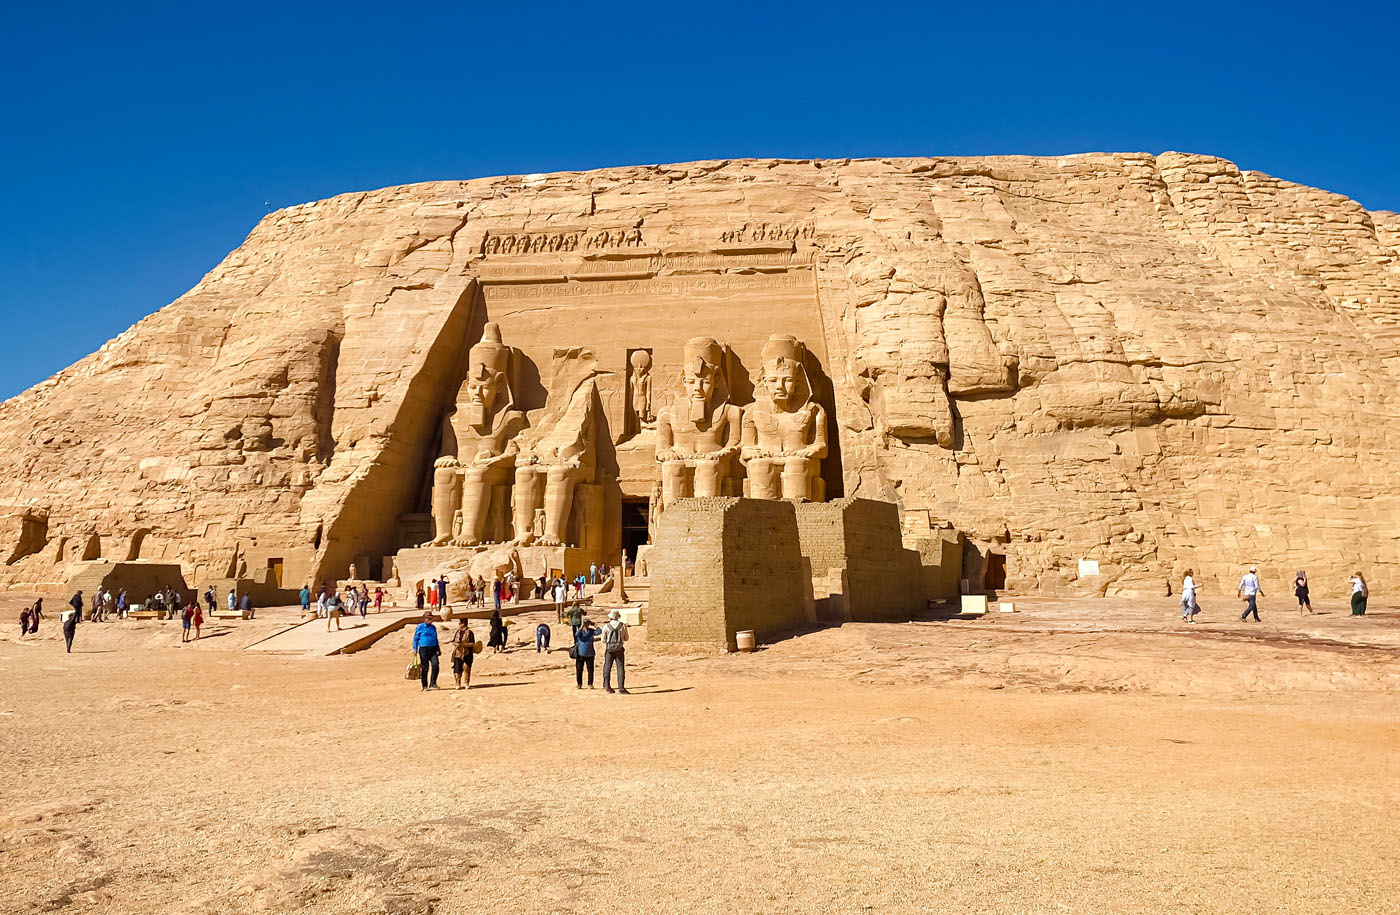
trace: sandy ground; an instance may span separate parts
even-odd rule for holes
[[[647,647],[643,628],[631,646],[628,697],[576,689],[564,650],[538,655],[532,647],[479,656],[473,690],[425,692],[403,679],[408,634],[394,634],[365,652],[333,658],[258,654],[240,649],[290,623],[292,611],[260,611],[260,620],[215,625],[199,645],[180,646],[175,623],[84,624],[69,656],[51,619],[38,639],[18,640],[17,595],[0,601],[0,744],[7,776],[0,790],[0,912],[639,912],[1397,912],[1400,768],[1400,613],[1376,600],[1365,620],[1346,617],[1340,600],[1318,617],[1301,618],[1282,601],[1264,601],[1265,623],[1241,625],[1226,605],[1195,627],[1178,624],[1173,602],[1019,600],[1021,612],[968,621],[846,626],[819,630],[736,657]]]

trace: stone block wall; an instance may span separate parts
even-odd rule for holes
[[[679,499],[661,517],[656,542],[649,555],[651,586],[647,640],[657,642],[690,642],[735,648],[735,632],[752,628],[760,642],[802,626],[807,620],[804,604],[806,585],[793,503],[735,498]]]
[[[844,569],[843,617],[852,620],[875,621],[906,618],[926,607],[925,573],[918,553],[904,548],[898,510],[895,503],[849,497],[825,503],[802,503],[795,506],[802,553],[809,560],[814,579]]]

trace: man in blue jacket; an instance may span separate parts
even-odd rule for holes
[[[422,620],[415,629],[412,648],[418,654],[420,661],[420,680],[424,691],[438,688],[437,683],[439,671],[439,658],[440,650],[437,631],[432,622],[432,613],[425,613]],[[428,671],[431,666],[431,677]]]

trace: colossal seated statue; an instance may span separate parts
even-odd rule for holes
[[[597,399],[595,382],[590,378],[575,388],[564,411],[551,426],[540,430],[540,434],[522,448],[516,458],[514,494],[514,525],[517,543],[528,544],[538,541],[542,546],[564,545],[576,484],[593,482],[596,463],[594,403]],[[543,510],[543,529],[537,536],[535,527],[536,514]]]
[[[517,452],[516,438],[526,425],[525,415],[515,408],[511,374],[513,350],[502,343],[499,325],[487,322],[481,339],[469,352],[467,375],[458,392],[454,406],[443,423],[441,456],[435,461],[432,492],[432,516],[435,534],[431,545],[457,544],[471,547],[484,542],[494,487],[510,482]],[[454,520],[459,517],[459,528],[454,531]]]
[[[661,464],[662,506],[668,505],[678,498],[726,495],[726,485],[733,475],[733,462],[740,443],[742,417],[740,408],[729,402],[729,389],[723,367],[724,350],[713,338],[699,337],[691,340],[684,347],[681,397],[658,416],[656,459]]]
[[[751,498],[824,501],[819,463],[828,453],[826,411],[812,399],[812,388],[804,366],[806,353],[805,345],[792,336],[773,335],[762,348],[762,398],[744,410],[741,456],[747,470],[748,494]]]

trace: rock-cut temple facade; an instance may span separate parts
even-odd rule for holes
[[[355,575],[382,580],[515,561],[529,574],[636,556],[677,499],[737,497],[814,503],[853,498],[894,502],[906,536],[961,533],[969,586],[1063,594],[1160,593],[1187,568],[1231,591],[1243,564],[1283,579],[1304,568],[1316,583],[1364,568],[1374,588],[1400,583],[1400,217],[1202,155],[1165,154],[817,161],[719,161],[430,183],[346,195],[273,212],[192,290],[67,369],[0,406],[0,586],[58,589],[83,562],[145,560],[179,564],[189,584],[244,578],[288,588]]]

